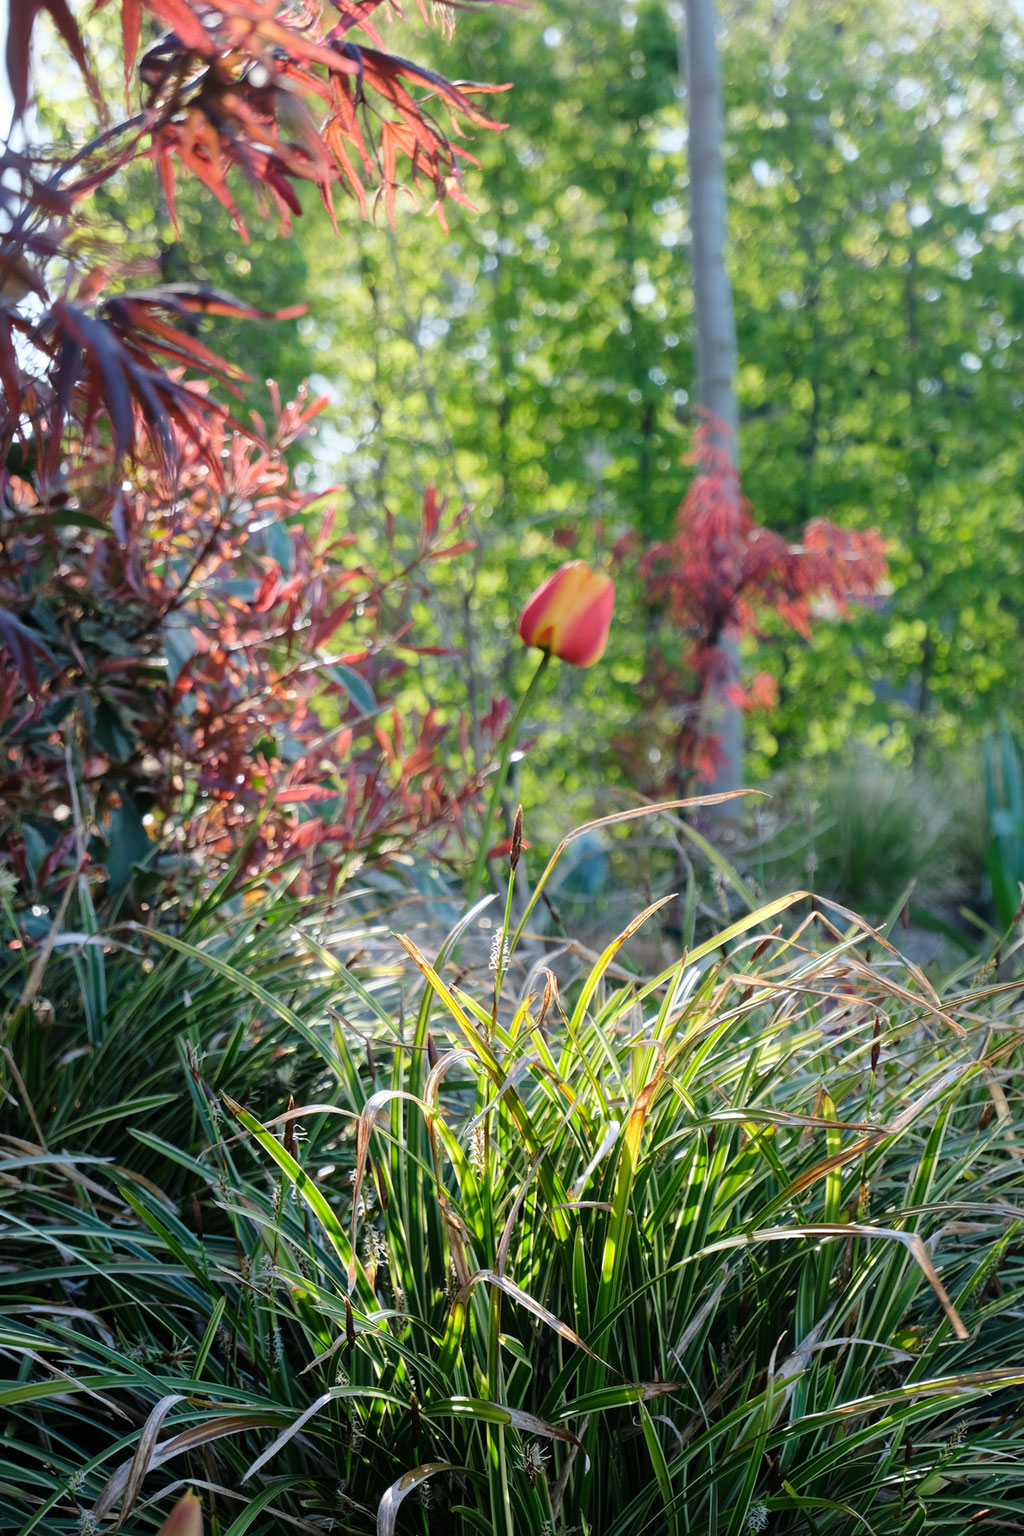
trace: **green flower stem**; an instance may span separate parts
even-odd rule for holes
[[[501,756],[488,803],[475,862],[464,899],[467,907],[472,905],[482,881],[486,865],[486,859],[497,811],[507,783],[511,756],[522,720],[537,685],[551,661],[551,653],[545,651],[542,655],[540,662],[520,700],[506,733]]]

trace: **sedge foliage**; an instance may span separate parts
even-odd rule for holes
[[[495,970],[478,980],[458,967],[460,929],[429,959],[408,939],[406,974],[350,952],[321,915],[283,900],[247,908],[223,890],[174,935],[120,931],[55,947],[45,967],[8,973],[0,1179],[3,1530],[20,1534],[156,1529],[185,1485],[199,1489],[211,1531],[601,1533],[877,1532],[960,1530],[974,1516],[1013,1527],[1020,1520],[1021,1234],[1017,991],[982,974],[959,973],[939,995],[876,934],[787,897],[740,918],[654,977],[633,974],[628,940],[651,910],[560,990],[550,973],[495,944]]]

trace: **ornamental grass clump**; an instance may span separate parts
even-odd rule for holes
[[[121,1517],[133,1532],[154,1531],[190,1485],[212,1530],[464,1533],[626,1533],[875,1532],[1011,1527],[1020,1520],[1022,1227],[1019,986],[964,970],[938,992],[877,933],[839,909],[795,893],[748,912],[653,976],[634,970],[629,940],[658,910],[650,906],[578,974],[557,980],[518,932],[500,924],[497,966],[477,983],[450,960],[482,904],[430,956],[407,938],[410,971],[393,1006],[394,975],[349,968],[300,920],[309,969],[280,989],[217,952],[217,922],[154,958],[149,1005],[181,988],[181,962],[214,967],[225,1005],[276,1014],[291,1094],[253,1093],[243,1047],[226,1057],[212,1018],[164,1083],[180,1104],[182,1135],[154,1133],[132,1110],[132,1073],[126,1068],[117,1105],[125,1135],[112,1158],[95,1160],[87,1124],[72,1141],[2,1143],[4,1433],[0,1465],[8,1529],[64,1534]]]

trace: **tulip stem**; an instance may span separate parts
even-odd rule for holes
[[[465,907],[471,906],[482,883],[487,861],[487,855],[496,815],[507,783],[512,753],[523,717],[537,685],[551,661],[551,653],[544,650],[540,661],[520,699],[504,738],[501,755],[488,802],[473,870],[464,897]]]

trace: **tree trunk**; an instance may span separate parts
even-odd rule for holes
[[[696,326],[697,402],[714,419],[716,436],[738,471],[737,345],[731,286],[726,266],[726,194],[722,147],[724,110],[715,0],[685,0],[685,27],[682,40],[687,91],[691,244]],[[719,681],[706,702],[707,733],[717,736],[720,744],[719,767],[711,790],[722,792],[743,787],[743,738],[741,710],[729,699],[729,689],[739,682],[739,653],[737,641],[724,637],[718,641],[722,661]],[[715,819],[727,822],[736,819],[733,804],[726,804]]]

